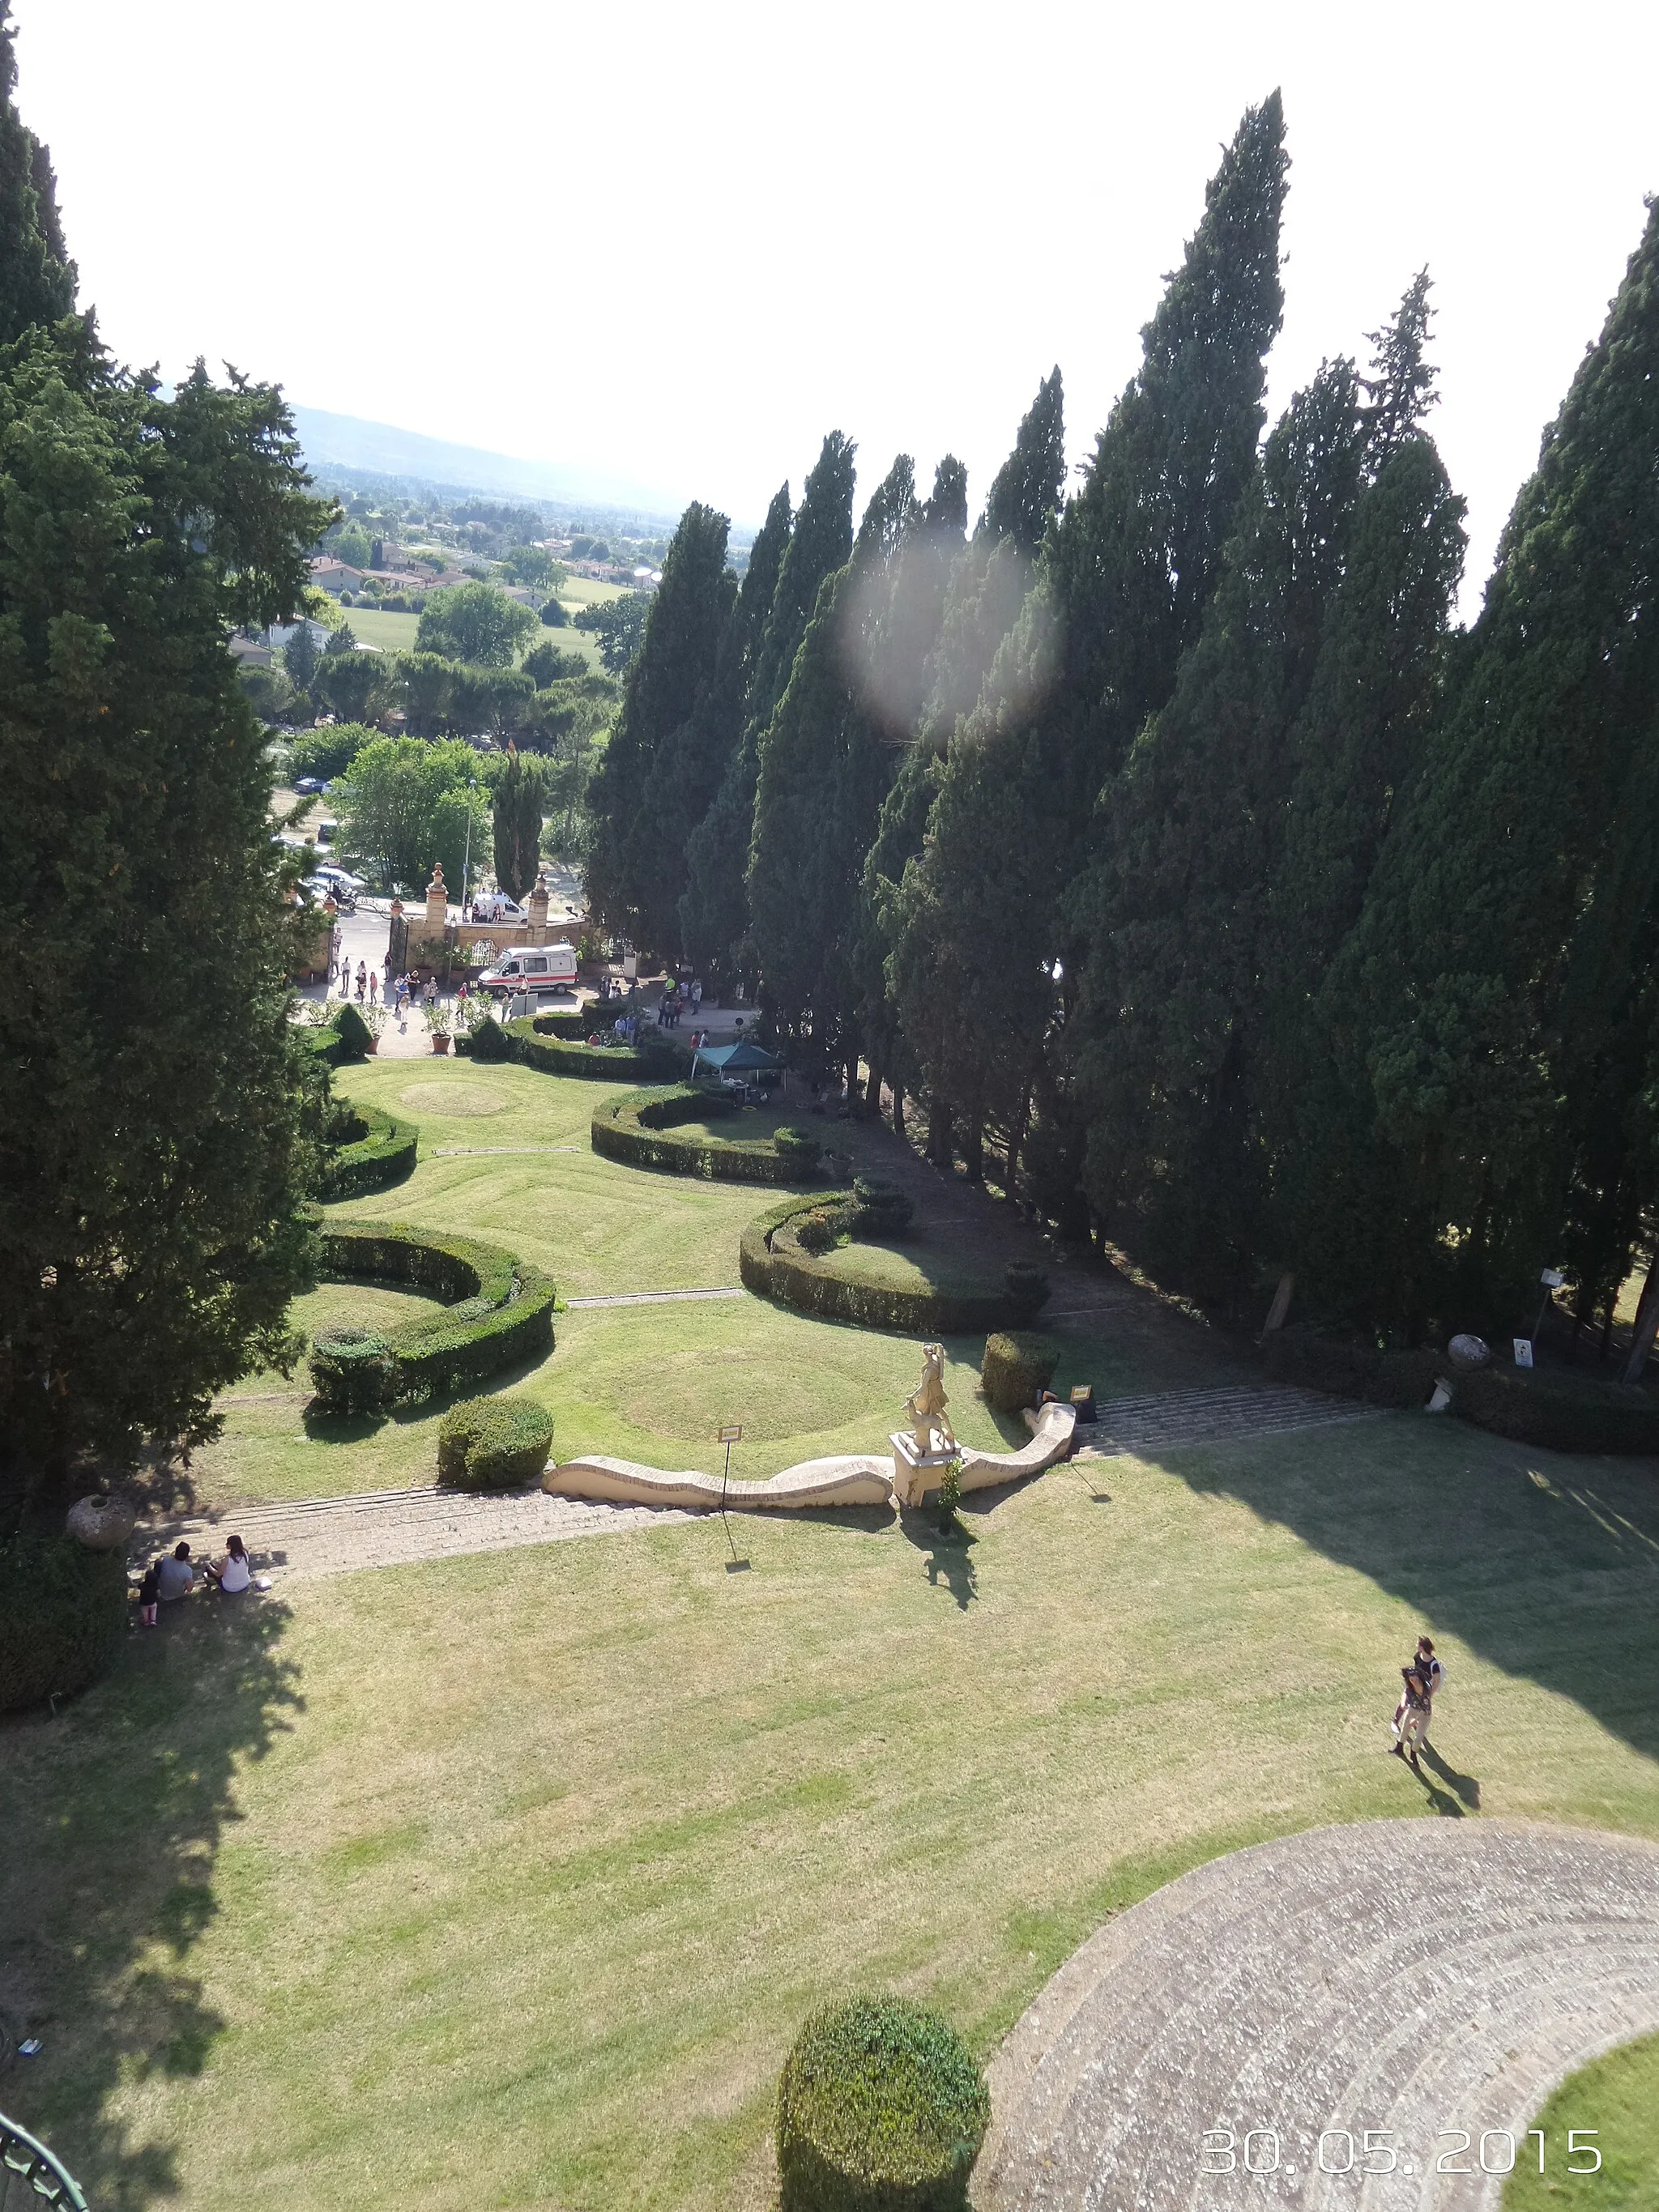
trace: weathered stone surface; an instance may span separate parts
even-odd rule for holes
[[[976,2168],[973,2199],[981,2212],[1230,2212],[1269,2206],[1324,2212],[1499,2212],[1503,2176],[1479,2170],[1482,2134],[1506,2130],[1524,2156],[1537,2157],[1524,2133],[1553,2086],[1603,2050],[1659,2028],[1659,1847],[1620,1836],[1495,1821],[1433,1820],[1331,1827],[1227,1856],[1182,1878],[1098,1931],[1056,1975],[1010,2035],[991,2071],[994,2124]],[[1391,2141],[1393,2171],[1340,2175],[1319,2170],[1322,2132],[1349,2130],[1360,2168],[1366,2129]],[[1229,2175],[1201,2172],[1206,2130],[1230,2132],[1240,2165]],[[1247,2130],[1260,2165],[1278,2142],[1279,2171],[1248,2175],[1241,2160]],[[1444,2130],[1466,2130],[1474,2148],[1462,2156]],[[1327,2137],[1327,2163],[1342,2162],[1341,2139]],[[1565,2141],[1546,2154],[1565,2166]]]

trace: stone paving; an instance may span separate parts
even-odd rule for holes
[[[1510,2152],[1534,2161],[1539,2144],[1526,2130],[1561,2078],[1614,2045],[1659,2029],[1659,1846],[1616,1835],[1497,1821],[1437,1819],[1326,1828],[1226,1856],[1197,1869],[1107,1924],[1052,1979],[1005,2043],[990,2071],[994,2123],[975,2172],[977,2212],[1498,2212]],[[1547,2174],[1565,2170],[1568,2145],[1546,2143]]]
[[[1271,1385],[1155,1394],[1100,1401],[1095,1430],[1080,1429],[1079,1440],[1094,1455],[1103,1456],[1237,1440],[1263,1435],[1380,1418],[1381,1409],[1316,1391]]]

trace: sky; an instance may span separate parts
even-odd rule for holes
[[[82,292],[117,355],[175,376],[198,355],[281,383],[297,402],[655,489],[667,507],[699,496],[752,526],[783,477],[796,489],[831,427],[858,441],[866,495],[902,450],[927,475],[945,451],[965,460],[975,509],[1044,374],[1062,367],[1070,454],[1079,462],[1139,358],[1139,334],[1201,211],[1204,185],[1245,107],[1282,88],[1292,165],[1285,232],[1286,313],[1268,378],[1275,410],[1328,355],[1359,354],[1419,267],[1432,274],[1442,399],[1431,424],[1471,514],[1467,606],[1477,600],[1504,516],[1642,230],[1644,194],[1659,189],[1659,5],[1445,0],[1431,11],[1279,0],[980,7],[971,0],[775,0],[567,6],[542,0],[15,0],[21,113],[50,145]]]

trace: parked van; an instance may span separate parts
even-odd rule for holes
[[[561,942],[544,946],[516,949],[505,954],[495,965],[485,970],[479,979],[480,988],[503,1000],[521,994],[571,990],[576,982],[578,969],[575,949],[568,943]]]

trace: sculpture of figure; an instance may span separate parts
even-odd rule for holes
[[[945,1411],[948,1401],[943,1382],[944,1347],[938,1343],[923,1346],[925,1364],[921,1382],[905,1403],[913,1420],[915,1441],[919,1455],[939,1449],[954,1449],[957,1443]]]

